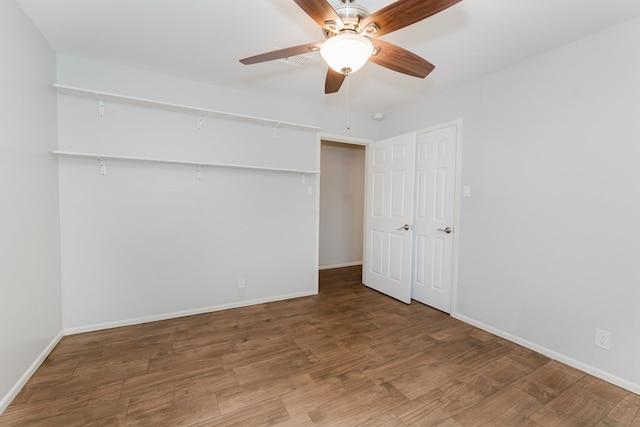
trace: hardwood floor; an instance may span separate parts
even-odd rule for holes
[[[292,426],[502,426],[640,426],[640,396],[634,394],[456,320],[445,314],[415,302],[407,306],[362,286],[359,267],[321,271],[320,294],[315,296],[65,337],[1,417],[0,426],[242,426],[265,425]]]

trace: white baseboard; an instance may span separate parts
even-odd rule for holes
[[[364,263],[361,261],[357,261],[353,262],[343,263],[329,265],[319,266],[319,270],[331,269],[347,267],[362,265]]]
[[[218,305],[161,314],[123,320],[83,326],[66,328],[63,331],[65,335],[71,335],[119,327],[139,324],[182,317],[230,309],[243,307],[260,304],[309,296],[318,294],[314,290],[308,292],[304,292],[251,300]]]
[[[515,343],[560,362],[596,377],[634,393],[640,394],[640,384],[636,384],[607,372],[564,355],[511,334],[458,313],[451,313],[452,317],[495,335]]]
[[[64,336],[63,331],[60,331],[49,343],[45,348],[8,392],[0,401],[0,414],[2,414],[14,399],[41,365],[47,357]]]
[[[212,306],[125,320],[64,329],[56,335],[4,397],[0,401],[0,415],[8,407],[46,358],[65,335],[69,335],[150,322],[235,308],[314,295],[317,293],[312,291],[253,300]],[[621,378],[609,373],[511,334],[458,313],[452,313],[451,316],[466,323],[513,342],[601,379],[637,394],[640,394],[640,385]],[[338,268],[346,266],[358,265],[362,263],[354,263],[347,265],[341,265],[337,267],[325,266],[319,268]]]

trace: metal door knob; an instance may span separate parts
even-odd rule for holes
[[[447,227],[443,229],[439,229],[437,230],[443,232],[447,234],[451,234],[453,231],[451,227]]]
[[[411,229],[411,226],[409,224],[405,224],[405,225],[397,229],[398,230],[403,230],[407,231]]]

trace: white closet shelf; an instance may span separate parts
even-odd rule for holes
[[[224,117],[253,122],[259,123],[276,127],[282,127],[315,131],[320,131],[321,128],[307,125],[252,116],[220,111],[197,107],[172,103],[106,92],[69,86],[57,84],[54,85],[58,92],[63,94],[105,101],[110,101],[127,104],[161,109],[186,113],[193,113],[217,117]]]
[[[52,152],[56,155],[64,157],[87,158],[99,160],[113,160],[137,162],[158,163],[166,164],[187,165],[207,167],[230,168],[252,170],[299,173],[305,175],[319,174],[320,171],[279,168],[232,164],[205,162],[178,160],[165,159],[141,157],[113,155],[93,153],[88,153],[61,151],[56,150]]]

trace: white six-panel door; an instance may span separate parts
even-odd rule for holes
[[[363,281],[365,285],[406,303],[410,303],[411,296],[412,231],[414,194],[415,132],[372,143],[367,148],[367,182],[365,224],[365,256],[363,270]]]
[[[452,277],[455,188],[455,178],[457,126],[454,125],[417,135],[416,150],[416,200],[414,224],[413,268],[412,298],[433,307],[448,313],[451,309],[451,295]]]

